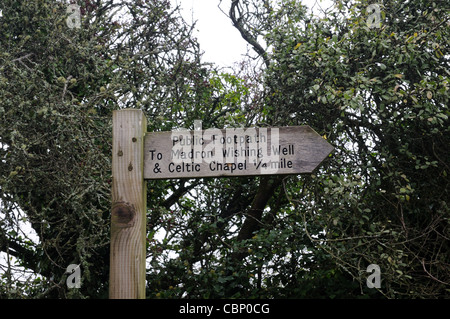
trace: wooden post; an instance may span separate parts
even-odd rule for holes
[[[146,118],[141,110],[133,109],[113,111],[112,178],[111,240],[110,247],[110,277],[109,296],[113,299],[145,299],[146,219],[146,183],[143,176],[144,156],[144,138],[147,128]]]

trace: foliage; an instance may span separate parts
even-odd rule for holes
[[[448,137],[449,15],[444,3],[385,1],[381,9],[381,27],[374,27],[367,23],[369,1],[339,1],[321,17],[312,16],[296,1],[233,1],[229,14],[232,21],[263,62],[263,77],[253,77],[265,91],[245,106],[248,118],[273,125],[310,125],[336,147],[334,154],[316,173],[309,176],[270,179],[206,180],[192,190],[190,199],[179,203],[179,208],[171,211],[175,216],[165,230],[170,230],[162,242],[156,242],[150,255],[155,272],[150,275],[149,295],[158,297],[221,298],[225,297],[354,298],[436,298],[448,296],[450,279],[448,254],[449,248]],[[382,284],[380,290],[366,287],[367,268],[371,264],[380,265]],[[262,205],[257,205],[260,196],[266,199]]]
[[[366,9],[370,3],[365,1],[335,1],[335,7],[322,18],[282,19],[267,34],[268,46],[272,48],[272,62],[266,74],[268,118],[277,124],[309,124],[336,146],[335,154],[324,172],[313,176],[311,181],[301,180],[297,182],[306,196],[291,191],[292,204],[302,215],[313,243],[336,263],[339,268],[364,284],[367,264],[378,264],[382,270],[383,286],[380,292],[386,297],[435,297],[447,295],[450,278],[448,257],[449,241],[448,145],[449,115],[449,76],[448,35],[450,30],[448,5],[441,2],[402,1],[384,1],[381,7],[381,25],[378,29],[368,25]]]
[[[198,44],[192,36],[192,26],[186,25],[175,8],[171,8],[168,1],[81,1],[81,28],[68,27],[67,3],[48,0],[18,1],[6,0],[1,2],[2,17],[0,21],[0,186],[1,220],[0,247],[9,258],[16,257],[18,265],[26,268],[25,282],[15,285],[12,263],[5,267],[1,295],[5,297],[98,297],[106,297],[108,285],[109,241],[111,126],[112,109],[136,107],[146,111],[150,130],[169,130],[173,127],[189,125],[196,119],[207,117],[209,125],[217,125],[222,115],[239,107],[239,94],[245,93],[238,80],[229,75],[218,73],[201,64]],[[70,264],[80,264],[82,272],[82,289],[69,291],[66,286],[65,268]],[[158,189],[158,196],[164,197],[167,192],[163,182]],[[28,230],[24,229],[24,222],[29,224]],[[30,238],[30,231],[36,235]]]
[[[70,29],[66,23],[66,3],[53,0],[3,1],[0,5],[0,123],[0,250],[17,258],[20,270],[12,264],[2,265],[0,296],[11,298],[107,298],[109,251],[111,119],[113,109],[138,107],[146,112],[149,131],[170,130],[177,127],[193,128],[194,120],[201,119],[203,128],[263,125],[309,125],[336,147],[334,152],[313,175],[148,181],[147,274],[147,296],[151,298],[437,298],[449,296],[449,146],[449,10],[445,1],[382,1],[380,26],[368,25],[368,0],[339,1],[316,17],[296,0],[268,1],[244,0],[220,1],[231,21],[260,59],[259,64],[243,61],[231,74],[202,63],[199,46],[192,34],[193,27],[185,23],[167,1],[81,1],[82,27]],[[82,289],[66,289],[64,269],[71,263],[82,264]],[[382,282],[379,290],[366,287],[368,264],[380,265]],[[30,238],[23,224],[30,225],[37,238]],[[14,283],[14,271],[27,278]]]

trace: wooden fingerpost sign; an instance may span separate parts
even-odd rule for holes
[[[145,299],[146,219],[146,184],[143,174],[144,156],[143,141],[147,128],[147,120],[141,110],[129,109],[129,110],[113,111],[112,175],[112,198],[111,221],[110,264],[110,272],[109,295],[111,299]]]
[[[113,111],[112,200],[111,224],[110,281],[110,298],[119,298],[128,299],[145,298],[146,218],[146,179],[157,179],[277,175],[311,173],[332,152],[333,147],[309,126],[254,128],[233,128],[224,130],[216,129],[201,130],[201,125],[196,122],[194,131],[182,129],[169,132],[146,132],[146,118],[141,110],[128,109]]]

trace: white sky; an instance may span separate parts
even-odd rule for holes
[[[238,30],[234,28],[231,21],[218,7],[220,0],[170,0],[173,5],[179,4],[182,9],[183,16],[188,23],[196,20],[196,31],[195,35],[199,41],[201,50],[204,51],[203,62],[213,62],[219,66],[224,67],[232,66],[236,62],[243,60],[243,56],[247,53],[247,43],[242,38]],[[327,8],[331,5],[331,0],[304,0],[301,2],[313,8],[315,13],[319,13],[320,7]],[[230,7],[231,0],[222,0],[221,9],[227,13]]]
[[[203,62],[213,62],[221,66],[232,66],[234,62],[237,62],[243,59],[242,55],[246,53],[246,43],[242,38],[238,30],[232,26],[231,20],[218,8],[219,0],[171,0],[172,3],[180,5],[183,10],[183,16],[188,23],[196,22],[196,36],[200,43],[200,49],[204,51]],[[231,2],[231,0],[223,0],[222,7],[226,13],[228,9],[227,2]]]

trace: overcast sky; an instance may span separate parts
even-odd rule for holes
[[[232,66],[234,63],[242,60],[247,51],[247,44],[242,38],[238,30],[232,26],[231,20],[218,8],[220,0],[169,0],[174,4],[180,5],[184,17],[187,22],[197,21],[196,26],[196,35],[199,41],[201,50],[204,51],[203,62],[213,62],[220,66]],[[318,12],[321,7],[326,8],[330,6],[331,0],[303,0],[302,3],[314,9],[314,12]],[[227,14],[230,6],[231,0],[222,0],[221,7]]]
[[[196,36],[200,43],[200,47],[204,54],[203,58],[205,62],[213,62],[221,66],[231,66],[235,62],[242,60],[242,55],[246,53],[246,43],[241,37],[237,29],[233,27],[230,19],[218,8],[219,0],[170,0],[175,4],[179,4],[183,10],[183,16],[187,22],[197,21],[196,26]],[[231,0],[224,0],[221,6],[226,12],[229,8],[225,5]]]

